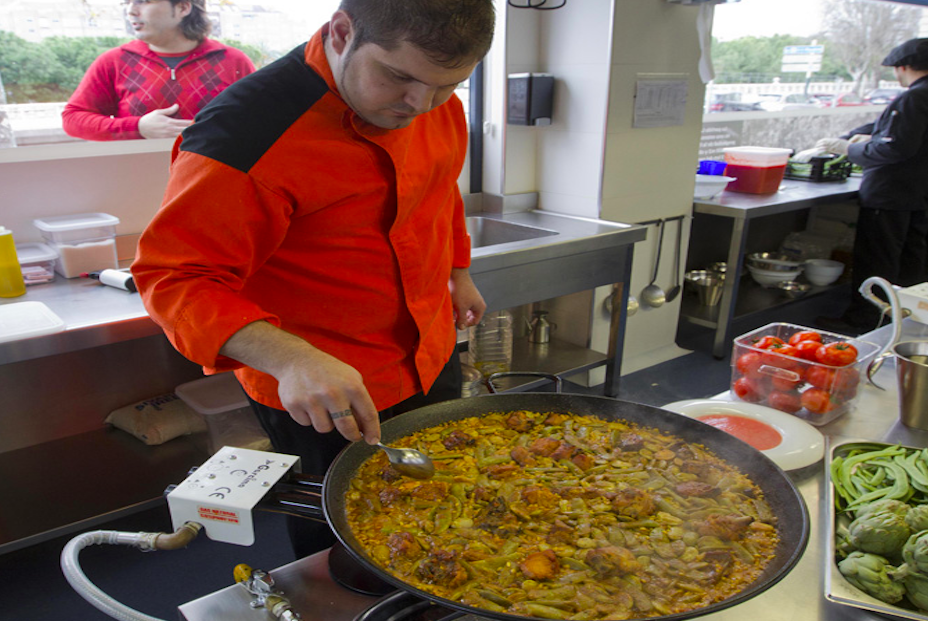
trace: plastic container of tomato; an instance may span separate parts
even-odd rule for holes
[[[723,149],[725,160],[727,164],[725,175],[735,178],[726,189],[732,191],[745,193],[766,194],[777,192],[780,184],[784,177],[786,166],[792,151],[784,148],[756,147],[748,146],[744,147],[731,147]]]
[[[856,404],[860,383],[866,381],[866,368],[881,349],[878,345],[856,338],[787,323],[772,323],[736,338],[733,343],[731,392],[734,397],[745,402],[760,403],[794,415],[814,425],[824,425],[853,410]],[[811,360],[800,357],[800,352],[789,349],[767,347],[767,343],[776,338],[788,345],[793,336],[800,332],[819,334],[822,346],[828,347],[829,355],[826,361]],[[850,344],[856,352],[851,361],[852,351],[841,344]],[[814,357],[812,346],[803,346],[809,349],[808,356]]]

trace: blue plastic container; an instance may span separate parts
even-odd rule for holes
[[[701,160],[699,163],[698,174],[709,175],[724,175],[727,166],[727,162],[714,160]]]

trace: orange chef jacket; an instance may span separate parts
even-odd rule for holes
[[[243,326],[262,319],[298,336],[360,371],[378,410],[388,407],[429,388],[454,351],[456,336],[448,281],[451,269],[469,266],[470,248],[457,181],[468,143],[462,105],[456,97],[398,130],[385,131],[363,122],[340,98],[323,50],[323,28],[304,46],[228,88],[199,114],[174,147],[169,185],[161,208],[141,237],[132,272],[147,309],[180,353],[201,365],[208,374],[233,370],[250,396],[259,402],[282,410],[275,378],[218,354],[224,343]]]

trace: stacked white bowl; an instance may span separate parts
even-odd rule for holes
[[[824,259],[810,259],[803,264],[805,276],[813,285],[822,286],[830,285],[838,279],[844,271],[845,266],[842,262]]]

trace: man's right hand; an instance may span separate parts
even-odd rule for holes
[[[314,347],[302,339],[263,321],[258,321],[246,326],[234,334],[220,350],[221,354],[271,375],[279,381],[278,394],[283,405],[295,422],[305,426],[312,426],[322,434],[335,429],[348,440],[357,441],[362,439],[371,444],[380,440],[379,414],[364,384],[361,374],[351,366]]]
[[[152,111],[140,117],[138,127],[139,132],[145,139],[173,138],[177,137],[187,126],[191,125],[193,121],[188,119],[178,119],[171,116],[179,110],[179,104],[174,104],[167,108],[157,109]]]

